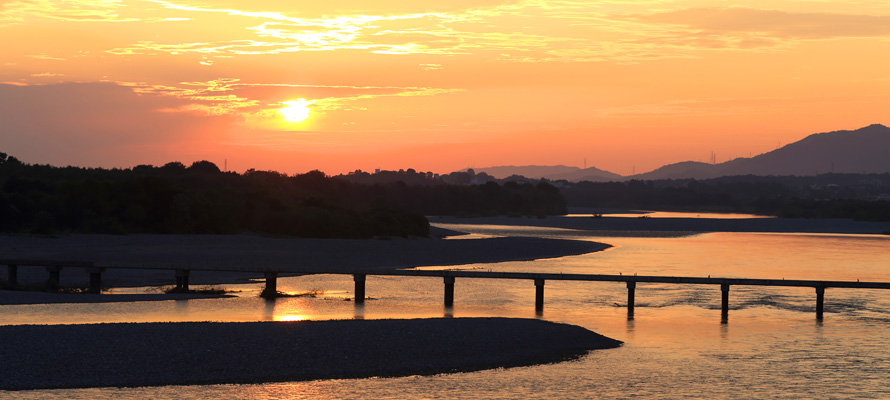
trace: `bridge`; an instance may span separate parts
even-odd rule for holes
[[[500,272],[469,270],[426,270],[404,269],[341,271],[335,272],[319,270],[286,269],[266,269],[262,270],[202,267],[185,268],[173,267],[155,267],[97,266],[93,262],[75,261],[7,259],[0,259],[0,265],[7,265],[7,287],[15,290],[18,285],[17,271],[20,266],[45,267],[48,274],[46,284],[47,290],[58,290],[60,273],[63,268],[79,268],[90,274],[89,293],[101,293],[101,274],[107,269],[170,270],[174,272],[177,289],[188,291],[190,271],[217,271],[262,273],[265,278],[265,286],[262,297],[273,298],[277,293],[277,278],[280,273],[305,275],[322,274],[353,275],[354,284],[354,300],[356,304],[363,304],[366,297],[366,276],[405,276],[442,278],[444,283],[444,306],[451,307],[454,303],[454,287],[457,278],[532,280],[536,288],[535,301],[536,311],[541,312],[544,306],[544,287],[546,281],[624,282],[627,288],[627,311],[629,320],[633,318],[635,294],[637,283],[654,283],[688,285],[719,285],[721,289],[721,315],[724,322],[728,319],[730,287],[738,286],[812,287],[815,291],[815,311],[817,320],[822,320],[824,315],[824,297],[826,288],[877,289],[890,289],[890,282],[830,281],[738,278],[650,276],[626,275]]]

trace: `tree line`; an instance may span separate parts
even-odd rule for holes
[[[583,182],[571,184],[564,182],[561,192],[569,206],[579,207],[657,210],[667,211],[730,212],[750,213],[791,218],[845,218],[868,221],[890,221],[890,202],[882,200],[867,200],[868,195],[885,190],[884,182],[890,183],[890,174],[827,174],[813,177],[777,177],[739,176],[702,180],[660,180],[652,181],[632,180],[624,182]]]
[[[25,164],[0,152],[0,231],[19,233],[180,233],[225,234],[249,233],[324,238],[351,238],[429,236],[429,223],[425,215],[485,216],[492,215],[529,215],[542,216],[566,213],[565,203],[556,188],[546,183],[487,183],[483,185],[452,185],[439,181],[408,184],[400,180],[369,184],[355,181],[348,175],[330,177],[318,170],[290,176],[273,171],[249,170],[242,174],[222,171],[212,162],[199,161],[187,166],[177,161],[160,166],[142,165],[127,169],[83,168]],[[413,173],[412,180],[420,179],[421,173]],[[422,173],[424,180],[433,176],[429,173]]]

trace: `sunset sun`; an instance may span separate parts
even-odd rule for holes
[[[285,101],[283,102],[286,106],[278,110],[278,111],[286,121],[294,123],[302,122],[310,116],[309,102],[303,98],[293,101]]]

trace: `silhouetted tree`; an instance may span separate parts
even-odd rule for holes
[[[215,164],[209,161],[203,160],[194,162],[188,169],[189,172],[198,173],[208,173],[206,174],[220,173],[221,171]]]

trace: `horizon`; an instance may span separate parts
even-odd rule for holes
[[[559,164],[553,165],[500,165],[481,167],[471,166],[452,171],[426,171],[409,166],[395,169],[384,169],[376,168],[372,170],[356,169],[334,174],[316,169],[293,173],[289,173],[272,169],[261,169],[250,167],[240,171],[228,169],[228,160],[224,158],[222,166],[210,160],[196,160],[189,162],[183,162],[179,160],[172,160],[158,164],[142,164],[110,167],[100,166],[57,165],[49,163],[41,164],[61,168],[71,167],[78,168],[87,168],[132,170],[138,167],[145,167],[160,168],[170,164],[180,164],[184,168],[203,162],[208,162],[216,166],[222,172],[232,172],[243,175],[252,170],[279,173],[289,176],[294,176],[315,171],[320,171],[329,177],[348,175],[357,172],[375,174],[379,172],[390,172],[415,171],[419,173],[432,173],[443,176],[449,174],[477,170],[490,175],[496,179],[504,179],[508,177],[501,174],[493,174],[492,169],[526,169],[543,168],[547,169],[562,168],[573,171],[581,171],[596,170],[601,172],[614,174],[621,178],[632,178],[636,176],[645,175],[655,172],[669,166],[687,163],[705,164],[715,166],[742,159],[753,159],[773,152],[768,152],[747,157],[740,157],[720,162],[709,162],[688,160],[675,162],[657,167],[653,170],[625,175],[619,174],[593,166],[576,166]],[[816,133],[808,136],[818,136],[823,134],[844,133],[856,133],[861,130],[874,127],[879,127],[890,130],[886,125],[876,123],[858,129]],[[528,175],[528,171],[515,171],[510,175],[517,175],[536,180],[537,174]],[[29,163],[25,160],[21,160],[13,154],[0,153],[26,164],[39,165],[39,163]],[[845,172],[856,174],[873,174],[882,172],[871,171],[873,172]],[[780,149],[796,143],[794,142],[775,150]],[[540,179],[550,179],[544,176]]]
[[[318,169],[331,176],[356,171],[413,169],[444,174],[469,168],[539,165],[591,166],[625,176],[651,171],[668,164],[687,161],[707,162],[714,153],[716,163],[763,154],[817,133],[860,128],[883,121],[890,102],[886,63],[875,62],[874,54],[890,53],[890,4],[868,1],[850,5],[808,1],[721,3],[688,1],[650,4],[495,1],[424,4],[394,2],[372,5],[346,0],[317,5],[262,1],[245,5],[230,0],[206,1],[38,2],[0,1],[0,33],[13,40],[0,50],[0,142],[2,151],[27,163],[112,168],[207,160],[230,171],[272,170],[291,175]]]

